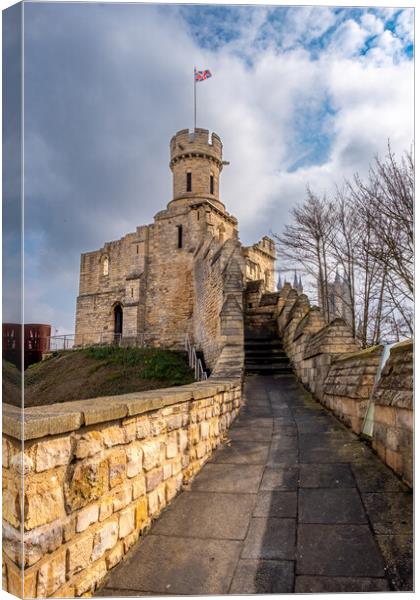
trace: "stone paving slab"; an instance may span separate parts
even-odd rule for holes
[[[295,554],[295,539],[296,521],[293,519],[280,519],[279,518],[252,518],[247,536],[244,543],[241,558],[262,559],[277,559],[294,560]]]
[[[372,523],[374,531],[378,534],[411,534],[413,529],[413,520],[412,516],[413,508],[413,500],[411,495],[404,493],[384,492],[382,493],[363,493],[362,496],[368,516]]]
[[[300,523],[343,523],[364,524],[368,523],[366,515],[360,497],[359,492],[354,488],[346,489],[299,489],[299,509],[298,518]]]
[[[299,481],[300,488],[339,488],[356,487],[356,482],[351,469],[349,465],[345,464],[332,464],[300,464]]]
[[[97,596],[238,594],[267,593],[318,593],[363,592],[413,589],[412,544],[412,494],[374,454],[371,450],[322,407],[291,377],[246,377],[245,390],[248,404],[228,434],[230,440],[214,453],[190,487],[177,498],[127,556],[109,575]]]
[[[245,539],[248,527],[248,523],[254,508],[256,497],[251,494],[236,494],[189,492],[177,498],[158,520],[153,530],[154,534],[214,539]]]
[[[253,514],[254,517],[268,517],[291,518],[295,518],[297,513],[297,492],[289,491],[278,491],[274,492],[270,491],[260,491],[257,498]]]
[[[293,592],[294,582],[294,565],[293,561],[253,560],[245,559],[241,559],[238,564],[230,589],[230,594],[262,594],[275,593],[280,594]]]
[[[235,441],[235,443],[226,444],[215,452],[211,462],[221,463],[244,464],[260,464],[265,465],[268,458],[270,447],[270,442],[243,442]]]
[[[264,472],[260,488],[262,490],[275,491],[286,490],[290,490],[292,491],[297,489],[299,471],[297,467],[289,466],[267,467]]]
[[[376,545],[368,525],[357,525],[339,524],[335,525],[315,524],[300,524],[298,528],[297,561],[296,573],[304,575],[317,575],[337,577],[384,577],[385,573],[383,560]]]
[[[128,559],[114,569],[111,581],[107,582],[107,587],[136,590],[146,590],[155,594],[166,593],[184,595],[227,594],[238,560],[242,545],[239,541],[193,539],[192,538],[172,537],[149,534],[138,545]]]
[[[233,493],[249,493],[254,494],[258,491],[264,468],[262,465],[222,464],[208,463],[197,476],[192,485],[192,491],[222,492]]]
[[[372,592],[389,591],[389,585],[387,580],[383,578],[371,578],[331,577],[301,576],[297,576],[296,580],[295,589],[295,593],[325,593]]]

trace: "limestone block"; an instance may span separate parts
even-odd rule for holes
[[[109,470],[109,484],[111,488],[115,487],[120,484],[123,483],[126,478],[126,464],[127,458],[126,453],[124,449],[116,449],[111,451],[110,455],[108,456]]]
[[[157,490],[152,491],[147,497],[148,501],[148,513],[150,517],[153,517],[157,515],[159,511],[159,501],[158,494]]]
[[[63,538],[64,542],[68,542],[69,541],[74,537],[76,529],[76,514],[72,514],[67,517],[68,518],[63,519],[62,523],[63,533]]]
[[[75,538],[75,541],[70,543],[67,550],[67,575],[70,576],[81,571],[89,566],[92,552],[93,542],[93,534],[88,532],[84,536]]]
[[[20,524],[20,514],[21,514],[19,498],[19,494],[21,487],[20,478],[14,476],[8,471],[4,469],[3,471],[2,486],[2,513],[3,521],[10,523],[14,528],[19,528]]]
[[[9,465],[10,469],[16,473],[21,476],[25,476],[29,474],[34,468],[33,459],[25,453],[21,452],[17,452],[10,457],[9,461]]]
[[[170,463],[165,463],[163,466],[163,480],[167,480],[172,474],[172,464]]]
[[[206,445],[204,441],[202,441],[198,443],[196,447],[196,455],[199,459],[205,456],[206,452]]]
[[[65,497],[68,508],[72,511],[82,507],[90,502],[99,498],[108,490],[108,463],[106,459],[89,459],[85,461],[77,462],[70,472],[68,482],[65,483]]]
[[[72,450],[70,436],[63,436],[56,439],[41,441],[36,444],[36,455],[35,468],[38,473],[55,467],[67,465],[70,462]]]
[[[141,416],[143,417],[137,417],[136,420],[136,434],[138,439],[143,439],[147,437],[151,434],[151,426],[149,418],[145,416]]]
[[[118,520],[116,517],[115,519],[108,521],[102,525],[100,529],[96,531],[93,543],[93,548],[91,557],[91,561],[95,561],[101,557],[108,550],[114,547],[118,540]]]
[[[150,418],[151,435],[156,436],[160,435],[166,431],[166,423],[164,419],[162,417],[158,416],[154,416]]]
[[[136,439],[137,432],[136,419],[134,418],[127,418],[129,419],[124,419],[122,423],[122,432],[124,436],[125,442],[126,443],[133,441]]]
[[[162,482],[163,476],[163,470],[162,468],[158,468],[146,473],[146,492],[149,492],[153,490]]]
[[[102,522],[110,516],[113,514],[114,497],[110,496],[108,496],[101,501],[99,505],[99,522]]]
[[[92,524],[97,522],[99,517],[99,505],[95,503],[96,504],[91,504],[86,507],[82,509],[77,513],[76,522],[76,532],[79,533],[85,530]]]
[[[189,426],[188,435],[190,445],[194,445],[198,443],[200,438],[199,429],[199,425],[195,423]]]
[[[124,553],[123,542],[118,542],[111,551],[107,554],[106,559],[106,565],[108,570],[112,568],[122,560]]]
[[[77,439],[75,451],[75,456],[80,459],[85,458],[91,457],[98,453],[103,449],[103,445],[102,436],[99,431],[91,431],[83,434]]]
[[[125,432],[124,428],[119,425],[113,425],[104,428],[101,432],[103,442],[105,447],[108,448],[118,445],[124,444],[126,443]]]
[[[130,548],[136,543],[139,537],[139,532],[138,530],[134,530],[133,532],[124,538],[123,543],[124,548],[124,552],[127,553]]]
[[[413,431],[413,411],[405,409],[398,409],[396,412],[396,423],[397,427],[408,430],[406,435]]]
[[[181,414],[176,414],[172,416],[167,418],[166,421],[167,425],[167,429],[169,432],[182,427],[183,415]]]
[[[99,583],[102,581],[106,574],[107,570],[105,561],[101,561],[93,566],[84,573],[75,584],[75,592],[76,596],[80,596],[88,592],[93,593]]]
[[[135,506],[131,506],[126,508],[120,512],[119,517],[119,539],[123,538],[130,534],[135,528]]]
[[[142,477],[138,477],[132,481],[132,495],[133,499],[136,499],[146,494],[146,485],[144,476],[140,476]]]
[[[142,529],[149,522],[148,513],[148,505],[146,497],[142,497],[136,504],[135,513],[135,525],[136,529]]]
[[[159,465],[160,461],[160,443],[156,441],[150,441],[142,444],[143,456],[143,468],[148,471]]]
[[[188,435],[186,431],[185,430],[181,430],[179,431],[178,432],[178,442],[180,450],[181,454],[182,453],[187,449],[188,445]]]
[[[202,439],[207,439],[209,436],[210,429],[209,427],[209,423],[206,421],[200,423],[200,435]]]
[[[132,498],[132,490],[131,483],[127,483],[123,488],[116,493],[114,498],[113,505],[114,512],[120,511],[121,509],[125,507],[131,502]]]
[[[375,410],[374,417],[375,421],[391,426],[394,426],[396,422],[396,410],[394,407],[388,406],[375,405]]]
[[[37,590],[37,596],[44,598],[52,595],[59,587],[65,583],[66,577],[66,551],[64,550],[57,554],[49,561],[41,566],[38,573]]]
[[[127,458],[127,477],[132,478],[139,474],[142,470],[142,464],[143,452],[141,446],[139,442],[134,442],[126,448]]]
[[[27,530],[49,523],[65,516],[63,492],[61,482],[58,477],[54,472],[48,472],[44,478],[40,479],[31,479],[26,482],[25,499],[25,518],[24,525]]]
[[[176,457],[176,456],[178,452],[178,446],[176,441],[169,441],[166,445],[166,458],[169,459]]]
[[[9,443],[7,439],[3,437],[2,440],[2,462],[3,468],[9,468]]]

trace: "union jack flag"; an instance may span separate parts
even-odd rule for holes
[[[196,71],[195,69],[195,81],[198,82],[203,81],[211,77],[212,75],[210,71],[210,70],[207,69],[202,71]]]

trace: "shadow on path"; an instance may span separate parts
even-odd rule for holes
[[[179,595],[314,592],[358,592],[412,589],[412,494],[372,452],[369,448],[325,410],[289,375],[263,376],[255,375],[246,377],[245,392],[246,404],[229,432],[230,440],[218,449],[193,482],[190,490],[182,492],[152,527],[150,531],[112,572],[96,595],[103,596]]]

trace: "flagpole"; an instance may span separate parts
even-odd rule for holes
[[[195,134],[196,124],[196,68],[194,65],[194,132]]]

